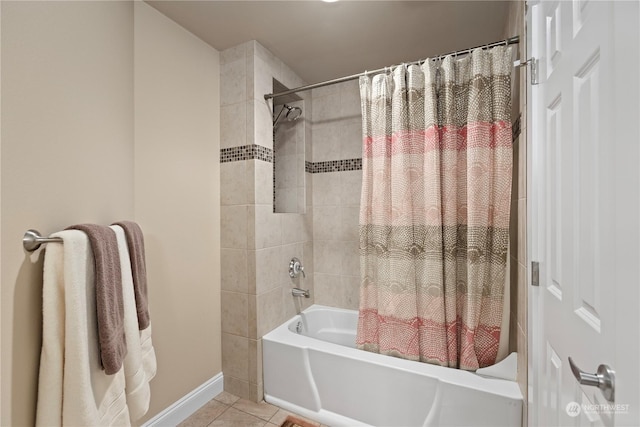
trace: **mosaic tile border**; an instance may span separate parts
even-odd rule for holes
[[[257,159],[268,162],[273,163],[275,168],[274,156],[275,154],[272,149],[256,144],[236,147],[220,149],[220,162],[223,163],[237,161]],[[305,161],[305,172],[310,173],[324,173],[362,170],[362,158],[315,162]],[[515,142],[521,133],[521,115],[512,123],[512,141]]]
[[[338,160],[328,161],[314,162],[310,162],[309,173],[321,173],[334,172],[351,171],[362,170],[362,158],[355,158],[353,159]]]
[[[250,160],[257,159],[272,163],[273,161],[274,154],[272,149],[270,148],[255,144],[249,145],[220,149],[220,162],[222,163],[246,160]]]
[[[515,142],[520,135],[521,133],[521,115],[519,115],[512,125],[512,142]]]

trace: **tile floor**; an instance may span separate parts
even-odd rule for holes
[[[222,392],[181,423],[180,422],[179,427],[271,427],[275,426],[280,427],[288,415],[294,415],[320,427],[327,427],[316,422],[292,413],[263,401],[259,403],[255,403],[238,397],[232,394],[226,392]]]

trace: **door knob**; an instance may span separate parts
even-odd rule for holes
[[[583,385],[594,386],[598,387],[602,392],[605,398],[610,402],[615,402],[615,371],[611,369],[608,365],[602,364],[598,366],[597,374],[590,374],[583,371],[574,363],[571,357],[568,357],[570,367],[574,376],[579,383]]]

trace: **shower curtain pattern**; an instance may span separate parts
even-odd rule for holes
[[[365,350],[472,371],[495,363],[499,344],[506,268],[512,168],[510,75],[512,70],[510,47],[499,47],[489,50],[477,50],[461,61],[449,56],[439,63],[429,59],[421,66],[398,66],[389,74],[360,77],[363,123],[363,180],[360,215],[361,288],[357,346]]]

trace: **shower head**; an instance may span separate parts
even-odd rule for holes
[[[273,126],[276,126],[282,116],[283,113],[286,109],[285,117],[287,121],[292,121],[296,120],[301,117],[302,111],[301,107],[292,107],[283,103],[283,107],[278,114],[277,118],[273,122]]]

